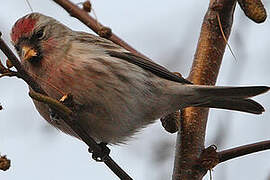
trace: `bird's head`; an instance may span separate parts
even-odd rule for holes
[[[36,64],[40,62],[45,56],[53,52],[57,47],[59,48],[63,42],[63,38],[71,32],[71,30],[51,17],[46,16],[39,13],[31,13],[19,19],[13,26],[11,33],[11,39],[14,46],[23,63],[28,62],[32,64]]]

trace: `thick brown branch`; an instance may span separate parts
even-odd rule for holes
[[[235,4],[235,0],[211,0],[208,11],[207,11],[202,25],[200,37],[191,72],[188,79],[195,84],[214,85],[216,81],[219,70],[226,45],[226,43],[221,34],[217,19],[217,13],[219,13],[220,18],[225,35],[228,40],[233,20],[233,15]],[[196,108],[186,108],[182,113],[182,117],[181,126],[177,136],[174,171],[173,176],[173,180],[197,179],[201,179],[206,172],[205,169],[196,168],[197,159],[200,155],[204,148],[205,133],[208,114],[208,109]]]
[[[224,162],[231,159],[246,155],[257,152],[265,150],[269,150],[270,148],[270,140],[266,141],[264,141],[256,143],[245,145],[238,147],[222,151],[218,152],[219,163]]]
[[[102,150],[100,146],[91,138],[83,127],[80,123],[77,112],[72,113],[69,115],[64,112],[57,109],[57,104],[55,107],[56,102],[51,99],[52,98],[46,97],[47,93],[43,90],[39,84],[35,82],[33,78],[25,71],[20,62],[9,48],[2,38],[0,38],[0,48],[8,58],[17,70],[18,74],[18,77],[22,78],[36,93],[36,94],[35,98],[48,103],[49,105],[50,103],[50,108],[54,109],[57,113],[65,122],[81,139],[81,140],[85,142],[94,153],[101,154]],[[106,155],[103,160],[106,165],[121,179],[132,179],[112,158],[108,155]],[[73,108],[71,109],[75,109],[77,108]],[[0,34],[1,36],[1,31]],[[54,105],[52,104],[55,103]]]
[[[100,27],[105,27],[98,22],[85,11],[84,10],[79,8],[79,7],[68,0],[52,0],[56,3],[65,9],[71,16],[76,18],[79,20],[91,29],[96,33],[99,34],[98,32],[100,31]],[[113,33],[112,34],[108,39],[117,44],[121,46],[131,52],[141,57],[148,58],[136,50],[128,44]]]

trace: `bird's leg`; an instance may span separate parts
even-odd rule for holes
[[[105,158],[108,157],[109,153],[110,153],[110,149],[107,147],[107,143],[103,142],[102,142],[98,144],[100,148],[99,150],[95,150],[95,151],[89,148],[88,150],[91,154],[92,152],[92,158],[97,161],[100,162],[106,161],[105,160]],[[71,109],[76,111],[75,105],[73,101],[73,97],[70,92],[61,97],[62,98],[58,101],[65,105]]]
[[[74,101],[73,98],[73,97],[71,93],[68,93],[64,95],[60,98],[59,102],[63,104],[72,109],[74,106],[75,105],[73,101]]]
[[[92,153],[92,158],[98,162],[104,162],[106,157],[108,157],[109,153],[110,155],[110,150],[107,146],[107,143],[102,142],[98,144],[100,147],[100,151],[94,151],[91,149],[90,148],[88,149],[89,153]]]
[[[98,150],[94,150],[89,148],[88,150],[91,154],[92,152],[92,158],[97,161],[100,162],[104,162],[109,155],[110,151],[111,150],[107,147],[107,143],[103,142],[102,142],[97,145],[101,148]],[[69,93],[65,95],[61,97],[62,98],[58,101],[60,102],[73,110],[75,109],[74,103],[73,100],[73,95],[72,97],[71,93]]]

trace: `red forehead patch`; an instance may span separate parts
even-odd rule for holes
[[[28,33],[32,31],[37,21],[37,20],[30,17],[26,18],[23,18],[17,21],[13,27],[12,29],[11,38],[14,43],[23,35]]]

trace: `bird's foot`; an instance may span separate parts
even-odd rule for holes
[[[59,100],[59,102],[63,104],[69,108],[72,109],[74,108],[74,104],[73,97],[71,93],[70,93],[63,95]]]
[[[61,117],[60,119],[60,115],[59,117],[58,115],[53,109],[49,108],[49,111],[51,122],[53,122],[57,125],[60,125]]]
[[[110,150],[107,146],[107,143],[102,142],[98,144],[100,147],[100,151],[93,151],[93,150],[89,148],[88,150],[91,154],[92,152],[92,158],[98,162],[104,162],[106,157],[108,157],[109,153],[110,155]]]

